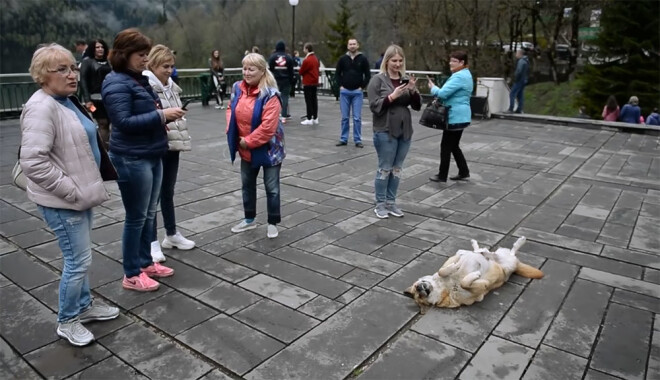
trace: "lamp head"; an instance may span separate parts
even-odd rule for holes
[[[294,6],[294,7],[298,5],[299,1],[300,0],[289,0],[289,4],[292,6]]]

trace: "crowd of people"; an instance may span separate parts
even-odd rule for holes
[[[181,153],[193,149],[181,89],[174,80],[176,55],[169,47],[154,43],[137,29],[126,29],[117,34],[111,48],[100,38],[76,47],[78,59],[67,49],[57,44],[40,45],[33,56],[29,72],[39,87],[22,109],[20,164],[27,178],[27,193],[57,237],[64,261],[60,283],[57,334],[79,347],[95,339],[84,323],[117,318],[119,309],[93,301],[89,287],[93,209],[110,198],[103,181],[117,181],[125,214],[122,238],[123,289],[150,293],[160,288],[157,279],[174,275],[174,270],[160,263],[167,260],[161,248],[191,250],[196,243],[182,235],[176,228],[174,198]],[[242,79],[232,84],[226,111],[226,136],[232,164],[239,156],[243,217],[230,231],[236,234],[257,228],[257,177],[263,171],[267,216],[266,237],[278,238],[281,219],[280,174],[285,156],[284,125],[290,118],[288,99],[295,82],[294,67],[298,66],[307,110],[301,125],[319,125],[317,93],[321,66],[311,43],[304,44],[304,59],[288,54],[283,40],[266,59],[255,45],[242,59]],[[349,38],[346,53],[337,62],[335,79],[340,88],[341,126],[337,146],[348,146],[351,118],[353,122],[353,144],[363,149],[361,111],[365,89],[373,119],[373,142],[378,159],[374,177],[374,212],[378,218],[405,216],[396,201],[406,157],[411,147],[414,125],[410,109],[420,111],[422,103],[416,76],[407,74],[404,48],[391,44],[380,57],[377,74],[372,77],[368,58],[360,52],[358,40]],[[471,122],[470,99],[474,88],[466,51],[453,51],[449,57],[451,75],[441,87],[427,76],[431,94],[449,107],[447,126],[440,143],[438,172],[428,180],[435,182],[464,181],[471,177],[467,161],[460,147],[461,136]],[[635,123],[643,119],[635,95],[621,109],[612,95],[603,109],[602,119]],[[225,108],[226,84],[221,50],[212,50],[208,62],[216,90],[217,108]],[[527,82],[528,64],[520,54],[511,101],[510,112],[523,112],[522,92]],[[156,214],[159,203],[164,223],[165,239],[158,241]],[[657,108],[646,119],[646,123],[657,125],[660,121]],[[457,164],[458,174],[449,177],[451,156]],[[80,79],[82,103],[74,96],[78,89]]]

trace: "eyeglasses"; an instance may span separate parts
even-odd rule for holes
[[[77,66],[73,65],[69,67],[65,66],[58,67],[56,70],[46,70],[49,72],[57,73],[62,76],[67,76],[73,72],[73,73],[77,75],[80,71],[80,70]]]

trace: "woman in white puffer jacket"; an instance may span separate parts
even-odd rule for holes
[[[151,254],[154,262],[162,262],[166,260],[160,248],[175,248],[183,250],[189,250],[195,247],[195,243],[181,235],[176,228],[173,195],[178,172],[180,151],[191,151],[191,139],[189,135],[185,117],[167,124],[168,146],[168,151],[162,159],[163,173],[160,201],[166,236],[160,245],[157,239],[157,226],[154,222],[154,234],[151,246]],[[175,56],[169,48],[163,45],[155,45],[149,53],[147,67],[143,74],[149,78],[150,85],[159,97],[164,109],[172,107],[182,107],[180,96],[181,89],[171,78],[172,73],[175,62]]]

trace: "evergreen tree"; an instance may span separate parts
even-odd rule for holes
[[[660,3],[656,0],[640,0],[636,1],[608,1],[602,10],[599,34],[594,44],[598,49],[598,57],[603,63],[596,65],[587,65],[581,78],[579,104],[587,107],[587,112],[592,115],[600,115],[609,95],[614,95],[621,107],[633,94],[639,98],[643,115],[648,114],[660,101],[660,27],[659,21]]]
[[[328,25],[331,31],[326,35],[331,56],[331,62],[337,62],[340,57],[345,53],[348,39],[354,37],[354,29],[356,28],[356,24],[349,22],[352,14],[348,4],[348,0],[340,0],[339,7],[340,7],[335,22],[329,22]]]

